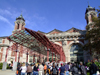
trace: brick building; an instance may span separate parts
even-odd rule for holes
[[[77,29],[73,27],[72,28],[66,31],[62,31],[55,29],[47,33],[41,31],[37,31],[39,32],[46,35],[49,40],[63,47],[64,52],[66,57],[66,62],[70,62],[71,60],[71,62],[75,61],[73,62],[78,61],[88,61],[86,60],[90,59],[90,54],[89,56],[88,52],[83,50],[82,47],[87,41],[85,39],[86,30],[83,30]],[[5,60],[6,51],[7,47],[12,45],[12,41],[11,43],[10,41],[6,39],[7,36],[3,37],[0,37],[0,62],[4,62]],[[91,18],[92,18],[91,14],[95,15],[96,17],[97,15],[96,11],[95,13],[95,8],[93,8],[89,6],[86,8],[85,17],[86,21],[88,25],[92,24],[92,22]],[[13,32],[15,32],[15,31],[23,29],[25,26],[25,20],[21,14],[18,18],[16,18],[14,31],[12,32],[13,35]],[[9,64],[12,61],[16,61],[14,60],[15,58],[15,52],[10,50],[9,49],[7,61]],[[25,62],[26,60],[26,54],[22,53],[21,52],[20,61],[21,62]],[[30,56],[28,56],[29,58],[28,62],[32,62],[32,57]]]

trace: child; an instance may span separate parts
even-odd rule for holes
[[[66,71],[66,75],[70,75],[69,71],[70,70]]]

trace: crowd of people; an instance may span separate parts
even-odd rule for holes
[[[25,75],[27,72],[27,75],[87,75],[87,72],[89,69],[90,75],[98,75],[96,74],[97,72],[97,67],[94,63],[93,61],[91,65],[89,68],[85,66],[84,66],[82,62],[80,62],[80,63],[77,67],[77,64],[73,63],[68,62],[70,63],[57,63],[53,62],[51,63],[47,63],[43,64],[45,63],[40,63],[30,64],[26,65],[25,63],[19,64],[17,67],[16,75]]]

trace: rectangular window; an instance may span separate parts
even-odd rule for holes
[[[0,48],[0,53],[1,51],[1,46]]]
[[[2,43],[2,39],[0,39],[0,43]]]
[[[1,53],[0,55],[0,60],[1,58]]]

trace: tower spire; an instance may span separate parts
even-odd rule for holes
[[[22,16],[22,12],[21,10],[21,14]]]

